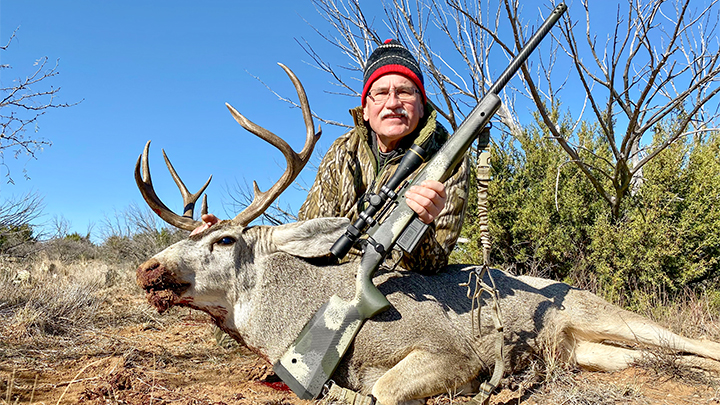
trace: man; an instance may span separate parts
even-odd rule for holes
[[[437,120],[437,114],[427,102],[421,70],[413,55],[396,40],[388,40],[371,54],[366,64],[360,107],[350,111],[355,121],[355,128],[334,142],[320,164],[315,182],[298,214],[300,220],[322,217],[345,216],[355,221],[365,207],[364,192],[376,193],[394,172],[407,149],[415,142],[431,154],[437,151],[447,139],[448,133]],[[408,206],[430,227],[421,242],[411,254],[394,252],[393,257],[405,269],[427,273],[435,272],[447,264],[448,257],[458,238],[466,206],[467,194],[467,166],[464,162],[445,183],[429,180],[410,188],[405,195]]]
[[[354,129],[339,138],[333,143],[320,164],[316,179],[298,214],[299,221],[321,217],[347,217],[354,222],[365,207],[364,194],[368,192],[377,193],[392,175],[407,149],[415,142],[430,154],[434,154],[448,138],[448,133],[437,120],[437,113],[427,101],[422,73],[419,65],[411,53],[396,40],[388,40],[374,51],[368,59],[364,72],[361,106],[350,111],[355,123]],[[467,165],[464,161],[445,183],[429,180],[410,188],[405,195],[408,206],[417,213],[419,218],[430,226],[419,245],[410,253],[393,252],[391,260],[406,269],[426,273],[433,273],[444,267],[459,235],[467,200]],[[205,223],[192,233],[198,232],[218,221],[212,214],[202,218]],[[351,255],[359,255],[358,251],[351,251]]]

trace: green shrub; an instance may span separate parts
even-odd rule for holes
[[[720,291],[720,135],[715,132],[674,144],[652,159],[643,167],[641,181],[635,192],[623,200],[619,217],[613,216],[608,206],[576,164],[569,160],[567,153],[551,138],[541,123],[528,127],[516,137],[496,135],[491,162],[492,174],[489,191],[489,229],[492,243],[491,258],[493,263],[511,268],[518,273],[546,276],[599,292],[612,300],[629,306],[640,305],[646,294],[637,291],[664,291],[672,295],[687,287]],[[573,140],[583,160],[595,171],[612,160],[609,152],[595,127],[584,123]],[[470,241],[455,251],[454,260],[480,263],[479,230],[473,193],[462,235]],[[665,126],[657,125],[652,143],[665,142]],[[570,118],[564,117],[561,132]]]
[[[19,252],[22,245],[30,244],[36,241],[36,240],[33,234],[33,227],[29,224],[22,224],[18,225],[10,225],[0,226],[0,254],[7,255],[13,255]]]

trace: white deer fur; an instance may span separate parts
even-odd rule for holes
[[[224,221],[198,235],[177,243],[152,258],[138,269],[138,282],[148,293],[148,299],[161,311],[172,305],[187,306],[208,312],[222,329],[273,364],[282,355],[317,309],[334,294],[349,300],[354,292],[356,265],[319,265],[308,258],[324,255],[349,224],[346,219],[326,218],[273,227],[260,226],[246,228]],[[471,324],[471,304],[460,284],[467,281],[468,273],[459,266],[449,266],[445,271],[430,277],[403,271],[379,271],[373,281],[392,304],[391,308],[366,322],[332,378],[341,385],[366,394],[373,394],[382,405],[392,405],[439,394],[488,376],[494,364],[494,338],[489,306],[482,311],[482,335],[474,336]],[[626,368],[647,352],[631,349],[636,343],[663,348],[685,354],[679,358],[699,368],[720,373],[720,344],[681,337],[645,318],[610,304],[591,293],[551,280],[522,276],[517,277],[497,270],[491,270],[499,292],[504,328],[506,372],[513,372],[526,366],[531,359],[549,351],[562,359],[587,368],[612,371]],[[623,348],[605,341],[630,343]]]

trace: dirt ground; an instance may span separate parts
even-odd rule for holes
[[[168,317],[155,314],[156,320],[114,328],[87,331],[72,340],[29,348],[11,336],[0,336],[0,345],[18,345],[4,347],[5,358],[0,359],[0,404],[177,404],[182,405],[311,404],[298,398],[274,376],[270,366],[242,347],[221,347],[216,344],[209,318],[203,313],[186,309],[176,309]],[[720,384],[717,380],[687,379],[681,376],[635,368],[614,374],[572,371],[552,383],[528,383],[521,378],[505,379],[500,391],[492,397],[491,403],[496,405],[533,404],[720,404]],[[427,401],[429,405],[463,403],[467,398],[449,395],[442,395]],[[142,297],[129,297],[134,306],[145,307]]]

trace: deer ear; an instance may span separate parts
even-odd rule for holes
[[[331,247],[345,231],[350,221],[346,218],[317,218],[309,220],[278,226],[273,229],[272,240],[277,250],[283,252],[300,257],[308,258],[328,255]]]

